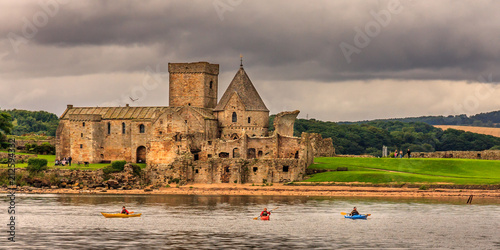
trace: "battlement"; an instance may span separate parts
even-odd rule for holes
[[[168,70],[170,74],[183,73],[202,73],[214,75],[218,75],[219,73],[219,64],[211,64],[207,62],[194,62],[192,63],[169,63],[168,66]]]

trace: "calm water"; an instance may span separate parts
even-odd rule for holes
[[[41,249],[45,248],[66,249],[213,249],[229,248],[234,249],[306,249],[310,248],[327,249],[380,248],[437,249],[500,249],[500,201],[474,199],[474,205],[466,205],[466,199],[433,200],[349,198],[263,196],[199,196],[177,195],[139,195],[131,196],[109,195],[21,195],[17,195],[16,243],[7,242],[7,231],[1,228],[0,249]],[[143,216],[139,218],[115,219],[105,219],[99,212],[119,212],[123,204],[131,211],[142,212]],[[360,212],[373,214],[368,220],[348,220],[339,214],[343,211],[348,212],[356,205]],[[259,221],[251,219],[258,215],[263,207],[272,208],[279,206],[269,221]],[[2,193],[0,220],[4,226],[8,222],[6,195]]]

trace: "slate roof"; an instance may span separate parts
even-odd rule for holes
[[[243,68],[242,66],[238,71],[232,81],[214,110],[217,111],[222,111],[225,107],[234,93],[238,94],[244,105],[247,111],[269,111],[265,105],[250,79]]]
[[[101,115],[101,119],[107,120],[114,119],[152,119],[156,111],[157,112],[162,113],[168,110],[177,111],[183,107],[128,107],[75,107],[67,108],[65,112],[61,115],[60,119],[70,119],[70,115]],[[204,109],[195,107],[187,107],[192,109],[206,119],[216,119],[211,110]]]

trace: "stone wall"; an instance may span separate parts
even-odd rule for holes
[[[500,160],[500,150],[487,150],[483,151],[448,151],[426,152],[417,152],[411,153],[411,158],[452,158],[469,159],[473,159],[496,160]]]
[[[30,158],[36,158],[37,156],[36,154],[30,155],[23,155],[15,154],[16,162],[28,162],[26,161]],[[0,152],[0,159],[8,159],[8,152]]]
[[[277,114],[273,122],[274,127],[275,129],[274,133],[276,133],[285,136],[293,136],[294,130],[294,125],[297,115],[301,112],[298,110],[293,111],[281,112]]]
[[[219,126],[221,130],[221,138],[226,139],[234,139],[242,136],[243,130],[247,135],[261,137],[268,135],[269,119],[269,111],[247,111],[237,93],[234,93],[227,104],[224,110],[216,112],[216,115],[219,122]],[[235,119],[232,118],[234,113]]]
[[[173,107],[190,106],[204,108],[216,108],[217,100],[219,65],[217,64],[210,64],[206,62],[199,62],[195,63],[168,63],[169,73],[169,106]]]
[[[138,189],[146,186],[150,183],[143,172],[140,176],[135,175],[130,164],[126,164],[123,172],[111,173],[108,180],[103,177],[105,177],[102,170],[79,170],[57,169],[51,169],[44,171],[44,176],[38,176],[30,177],[25,169],[16,169],[16,175],[23,176],[23,181],[26,181],[28,185],[39,188],[44,187],[56,186],[60,188],[64,188],[73,187],[78,189],[83,188],[96,188],[100,187],[105,188],[111,188],[118,189],[116,188],[131,189],[133,188]],[[0,176],[2,176],[2,171],[8,171],[0,169]]]
[[[56,141],[56,158],[60,159],[71,156],[74,162],[88,162],[92,163],[109,162],[119,160],[125,160],[129,162],[137,162],[137,156],[140,147],[145,147],[148,140],[148,134],[151,129],[151,121],[145,120],[130,120],[126,119],[104,120],[88,120],[73,119],[69,120],[61,120],[58,129],[58,135]],[[144,134],[140,129],[142,124],[144,127]]]
[[[331,138],[327,138],[323,139],[321,135],[316,133],[311,133],[310,136],[311,144],[313,149],[314,155],[314,157],[330,157],[335,156],[335,149],[333,146],[333,142]]]
[[[305,173],[304,163],[297,159],[254,159],[214,158],[207,161],[195,161],[189,156],[177,158],[174,162],[168,165],[158,164],[149,168],[148,173],[148,177],[154,186],[163,186],[168,184],[177,183],[185,184],[190,183],[206,183],[210,184],[217,183],[273,183],[295,181],[304,179]]]
[[[53,139],[41,140],[34,140],[36,139],[28,140],[24,140],[16,139],[15,144],[16,149],[23,149],[25,148],[25,144],[33,144],[40,145],[44,143],[48,143],[55,146],[56,142],[55,138],[51,138]]]

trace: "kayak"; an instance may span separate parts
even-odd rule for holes
[[[141,213],[137,214],[128,214],[114,213],[100,213],[106,218],[121,218],[136,217],[140,217],[142,215]]]
[[[270,218],[269,214],[268,216],[261,216],[260,219],[263,220],[269,220]]]
[[[352,216],[346,215],[343,217],[350,219],[367,219],[367,215],[364,215],[360,214],[358,215],[354,215]]]

